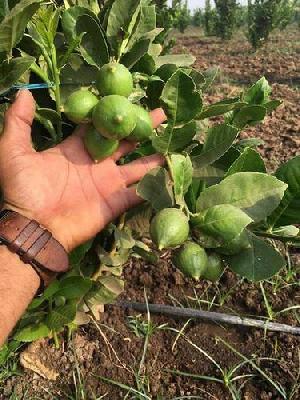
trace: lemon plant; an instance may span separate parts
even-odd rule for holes
[[[4,10],[0,27],[0,93],[3,99],[8,98],[17,85],[37,84],[40,90],[35,93],[37,104],[36,121],[34,128],[35,148],[39,150],[54,145],[70,134],[77,123],[90,123],[84,142],[91,157],[98,162],[112,154],[122,138],[139,142],[135,150],[120,161],[125,163],[145,155],[160,153],[166,158],[166,165],[151,170],[137,186],[137,193],[146,201],[143,205],[132,210],[110,225],[93,239],[74,250],[70,255],[71,270],[56,280],[38,297],[34,300],[13,333],[11,340],[0,352],[0,363],[19,342],[28,342],[50,335],[59,343],[59,333],[66,327],[71,331],[81,324],[98,317],[103,305],[113,302],[123,290],[122,268],[130,256],[141,257],[152,263],[157,261],[158,250],[167,249],[173,253],[174,264],[185,274],[196,279],[218,280],[226,267],[247,279],[257,281],[269,278],[285,266],[285,259],[273,245],[276,240],[299,246],[300,242],[299,230],[296,225],[300,223],[300,156],[295,157],[279,167],[274,174],[267,173],[264,162],[256,148],[257,140],[239,140],[239,133],[248,127],[261,123],[267,114],[274,111],[282,102],[271,99],[271,89],[266,79],[262,78],[233,98],[228,98],[213,104],[206,104],[202,96],[213,83],[218,72],[216,68],[199,72],[193,68],[194,58],[189,55],[162,55],[162,45],[156,41],[162,29],[156,27],[156,7],[148,0],[119,0],[109,1],[100,6],[97,1],[65,0],[62,7],[36,0],[19,0],[13,8]],[[168,118],[167,122],[154,131],[148,114],[149,110],[158,106],[162,107]],[[0,125],[7,104],[0,104]],[[145,244],[144,237],[152,237],[153,247]],[[218,115],[218,122],[210,121]]]

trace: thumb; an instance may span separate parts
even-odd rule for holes
[[[32,151],[31,132],[31,127],[35,112],[35,103],[32,94],[27,90],[20,90],[17,94],[16,99],[5,114],[4,127],[1,139],[2,144],[7,152],[15,154],[18,153],[24,153]]]

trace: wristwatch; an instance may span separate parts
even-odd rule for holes
[[[15,211],[5,209],[0,212],[0,244],[6,245],[9,250],[19,255],[22,261],[27,264],[30,264],[39,276],[41,281],[41,285],[40,290],[49,285],[58,273],[66,272],[69,266],[68,255],[64,248],[52,235],[48,230],[43,227],[35,220],[31,220]]]

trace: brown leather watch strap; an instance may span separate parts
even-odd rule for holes
[[[18,254],[23,261],[31,265],[41,278],[46,287],[55,276],[58,273],[64,272],[68,270],[68,256],[66,251],[62,245],[55,239],[49,231],[41,226],[36,221],[31,220],[12,210],[4,210],[0,212],[0,241],[5,244],[12,251]]]

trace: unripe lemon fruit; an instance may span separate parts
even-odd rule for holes
[[[92,118],[93,124],[98,131],[106,138],[111,139],[120,140],[130,135],[136,125],[137,119],[135,110],[132,104],[124,97],[117,95],[110,95],[100,99],[98,103],[94,108]]]
[[[134,108],[136,113],[137,120],[136,125],[134,129],[131,134],[127,137],[127,140],[141,142],[148,140],[151,138],[153,132],[152,121],[149,114],[146,110],[141,107],[137,105],[133,105]]]
[[[83,141],[86,149],[90,155],[92,159],[96,162],[98,162],[112,155],[117,149],[119,145],[118,140],[111,139],[107,139],[100,135],[94,127],[90,127],[84,137]]]
[[[207,264],[206,268],[203,274],[203,278],[204,278],[213,282],[217,281],[221,276],[223,272],[225,267],[220,256],[219,255],[215,253],[211,253],[208,257]]]
[[[130,72],[123,64],[115,63],[109,63],[102,66],[99,71],[97,75],[96,86],[101,96],[114,95],[118,95],[128,97],[132,93],[133,89],[133,81],[132,76]]]
[[[185,275],[193,278],[197,280],[203,275],[207,267],[207,263],[208,259],[207,255],[205,251],[201,246],[196,243],[192,242],[188,242],[183,245],[175,255],[173,259],[175,266]]]
[[[165,248],[174,247],[183,243],[187,240],[189,232],[189,225],[187,216],[180,210],[175,208],[167,208],[158,212],[151,222],[150,227],[150,234],[153,241],[158,247],[161,250]]]
[[[68,118],[68,119],[77,124],[82,123],[87,123],[91,121],[93,109],[98,102],[98,98],[94,94],[87,90],[79,90],[72,93],[67,99],[64,106],[64,111]]]

